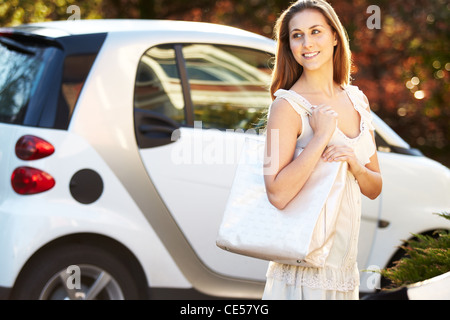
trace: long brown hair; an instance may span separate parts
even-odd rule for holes
[[[315,9],[322,13],[330,26],[337,36],[337,44],[334,50],[333,63],[333,80],[340,85],[347,85],[350,81],[351,55],[348,36],[337,15],[331,5],[323,0],[299,0],[293,4],[281,14],[275,26],[275,37],[277,41],[277,49],[274,68],[272,76],[272,82],[270,88],[272,99],[274,99],[274,93],[279,89],[290,89],[300,77],[303,71],[303,67],[296,61],[290,49],[289,36],[289,23],[294,15],[306,9]]]

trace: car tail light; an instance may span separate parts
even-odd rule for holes
[[[30,135],[23,135],[17,142],[15,148],[15,152],[18,158],[25,160],[34,160],[43,158],[48,156],[52,154],[55,150],[52,144],[38,137]]]
[[[14,29],[5,27],[1,28],[0,29],[0,36],[4,36],[7,37],[11,36],[14,32]]]
[[[55,185],[55,181],[53,177],[49,174],[41,170],[35,168],[23,166],[24,167],[19,167],[14,170],[11,177],[11,183],[14,190],[18,193],[23,195],[34,194],[46,191],[50,189]]]

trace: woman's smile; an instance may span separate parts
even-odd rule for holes
[[[312,59],[317,56],[320,52],[321,51],[313,51],[315,52],[311,52],[303,53],[302,55],[305,59],[309,60]]]

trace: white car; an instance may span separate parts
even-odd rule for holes
[[[226,252],[216,247],[215,242],[243,139],[248,134],[255,134],[271,101],[268,90],[275,43],[270,39],[231,27],[192,22],[128,20],[82,20],[40,23],[0,29],[0,298],[5,299],[131,299],[215,297],[259,299],[262,294],[268,262]],[[375,116],[376,137],[383,180],[383,193],[374,201],[364,198],[358,261],[361,272],[361,294],[373,292],[379,285],[379,278],[364,269],[385,268],[398,251],[397,247],[413,233],[425,233],[445,227],[441,218],[432,213],[450,210],[450,170],[412,149],[379,118]]]

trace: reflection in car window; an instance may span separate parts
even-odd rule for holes
[[[96,56],[93,54],[89,55],[81,55],[69,56],[65,59],[64,63],[64,67],[62,83],[62,89],[63,95],[70,109],[70,113],[72,113],[75,106],[76,101],[89,72],[94,61]]]
[[[270,83],[271,69],[270,65],[271,55],[267,53],[251,49],[229,46],[197,44],[183,46],[183,55],[186,62],[187,75],[188,75],[192,101],[194,105],[194,121],[202,121],[203,128],[234,129],[246,129],[258,127],[271,101],[268,88]]]
[[[185,124],[184,103],[180,80],[178,73],[175,56],[175,52],[172,46],[158,46],[150,49],[142,56],[138,66],[135,88],[134,103],[134,107],[161,113],[173,120],[181,124]]]
[[[22,123],[29,100],[42,74],[44,65],[42,57],[36,49],[36,54],[17,51],[12,48],[8,48],[0,43],[0,122],[13,123]]]

